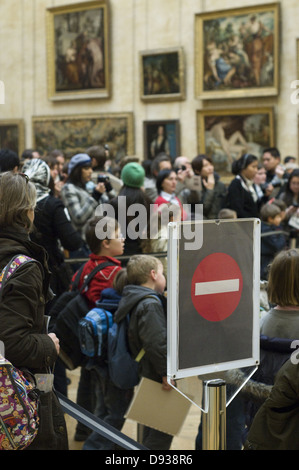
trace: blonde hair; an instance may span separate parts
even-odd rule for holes
[[[0,227],[8,227],[17,229],[24,228],[28,231],[32,228],[32,223],[28,216],[28,210],[34,210],[36,203],[36,189],[33,183],[30,182],[28,177],[21,173],[6,172],[1,175],[0,180]]]
[[[220,219],[236,219],[237,217],[237,212],[234,210],[226,208],[224,208],[220,210],[217,217]]]
[[[157,271],[160,265],[162,265],[159,259],[153,256],[149,255],[133,255],[130,259],[127,265],[127,274],[128,284],[141,285],[147,282],[149,278],[151,271],[153,270]]]
[[[268,286],[268,294],[269,302],[283,307],[292,306],[299,306],[299,249],[291,249],[289,250],[280,252],[275,257],[270,267]]]

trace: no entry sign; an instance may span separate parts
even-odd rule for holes
[[[214,322],[221,321],[228,317],[234,312],[240,301],[243,285],[243,279],[241,271],[236,261],[229,255],[225,253],[213,253],[204,258],[199,264],[196,269],[191,282],[191,296],[194,307],[199,314],[206,319]]]
[[[170,224],[169,231],[168,266],[168,284],[167,288],[168,308],[168,375],[173,378],[180,378],[244,367],[256,366],[259,360],[259,285],[260,255],[260,221],[256,219],[239,219],[232,221],[201,221]],[[202,241],[201,248],[196,250],[185,250],[185,243],[183,225],[202,223]]]

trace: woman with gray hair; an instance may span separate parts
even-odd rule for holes
[[[59,353],[59,341],[55,334],[47,332],[47,322],[44,313],[45,305],[51,296],[49,288],[49,273],[45,249],[30,240],[29,234],[33,224],[36,201],[36,189],[25,174],[8,172],[1,175],[0,180],[0,271],[4,269],[16,255],[24,255],[32,259],[26,263],[8,279],[2,290],[2,296],[0,308],[0,339],[3,343],[5,348],[5,357],[18,369],[26,368],[33,374],[45,374],[49,377]],[[33,450],[67,449],[68,445],[65,421],[59,402],[51,386],[48,391],[40,392],[39,416],[40,421],[38,434],[28,448]]]

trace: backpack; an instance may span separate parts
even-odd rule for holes
[[[141,349],[136,358],[132,357],[129,347],[128,336],[128,329],[130,321],[130,313],[128,313],[126,317],[118,323],[114,323],[108,332],[108,367],[110,379],[116,387],[126,390],[135,387],[139,382],[139,363],[144,355],[146,350]],[[154,295],[147,295],[138,301],[140,302],[146,298],[156,298],[161,302],[158,296]]]
[[[0,354],[0,450],[22,450],[29,446],[37,435],[39,423],[38,411],[39,399],[39,393],[35,386],[35,381],[33,375],[17,369]],[[17,255],[12,259],[2,271],[0,275],[0,300],[1,298],[4,285],[19,267],[29,262],[37,262],[36,260],[24,255]]]
[[[88,302],[83,293],[96,273],[108,266],[113,266],[114,262],[104,262],[95,267],[87,277],[79,290],[78,286],[80,278],[84,265],[79,270],[74,281],[71,291],[62,294],[49,314],[56,317],[55,324],[52,330],[57,336],[60,342],[60,352],[59,356],[67,368],[71,370],[83,365],[86,361],[86,357],[81,351],[78,333],[78,322],[89,312],[90,308]]]
[[[86,316],[79,321],[78,330],[79,341],[82,353],[88,357],[96,360],[96,364],[104,366],[107,361],[107,343],[108,331],[111,327],[113,323],[113,316],[117,309],[121,296],[112,288],[107,288],[102,291],[100,300],[96,301],[96,307],[89,311]]]
[[[80,347],[83,354],[91,358],[104,358],[104,349],[103,344],[108,333],[109,328],[111,328],[113,323],[113,316],[111,312],[102,308],[95,308],[90,310],[84,318],[79,321],[78,332]]]

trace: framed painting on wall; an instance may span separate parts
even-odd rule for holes
[[[224,177],[232,177],[231,164],[245,153],[250,153],[257,156],[260,160],[262,156],[264,148],[275,146],[274,127],[274,113],[273,108],[254,108],[242,109],[238,108],[236,109],[217,110],[197,111],[197,120],[198,152],[209,156],[212,160],[216,171]]]
[[[17,153],[20,158],[25,148],[25,134],[24,121],[20,119],[21,120],[0,120],[0,148],[6,148],[11,150]]]
[[[172,101],[185,99],[185,76],[183,50],[182,48],[170,48],[147,51],[141,51],[139,55],[140,59],[140,69],[141,99],[144,101]]]
[[[108,98],[110,94],[110,58],[109,35],[109,15],[108,0],[98,0],[72,5],[47,8],[47,39],[48,61],[48,96],[50,100],[68,100],[93,98]]]
[[[144,160],[152,160],[160,153],[166,153],[174,161],[175,158],[180,155],[180,126],[178,120],[166,120],[162,121],[143,121],[144,147]]]
[[[134,154],[134,140],[133,117],[133,113],[113,113],[109,114],[87,115],[63,116],[54,116],[32,117],[32,137],[34,148],[38,149],[42,154],[58,148],[64,151],[67,160],[78,153],[85,152],[88,147],[101,144],[109,146],[110,153],[114,163],[117,163],[125,156]]]
[[[269,4],[259,5],[199,14],[195,15],[195,95],[201,99],[214,99],[277,95],[279,90],[279,59],[280,13],[279,2]]]

